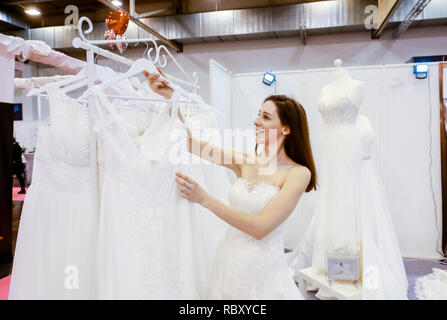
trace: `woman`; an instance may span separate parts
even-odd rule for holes
[[[230,191],[230,207],[209,195],[196,181],[181,173],[177,173],[176,179],[181,196],[208,209],[231,226],[217,249],[210,274],[207,299],[303,299],[289,272],[283,250],[283,242],[284,222],[295,208],[302,194],[316,188],[316,172],[309,137],[306,113],[302,106],[293,99],[279,95],[266,98],[254,123],[256,130],[256,144],[264,144],[264,151],[259,155],[251,156],[245,153],[216,146],[209,147],[208,143],[194,138],[188,128],[188,151],[207,160],[233,170],[238,178]],[[173,90],[166,80],[159,79],[159,75],[144,72],[153,91],[168,99],[173,95]],[[183,120],[181,113],[178,117]]]

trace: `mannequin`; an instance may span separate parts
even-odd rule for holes
[[[355,105],[360,106],[362,102],[365,90],[364,83],[360,81],[353,79],[350,75],[347,70],[341,67],[342,63],[341,59],[335,59],[334,64],[337,69],[333,75],[333,80],[327,85],[323,87],[320,97],[320,101],[326,101],[335,97],[344,96],[348,96]]]
[[[399,247],[392,222],[381,187],[377,180],[371,159],[373,145],[375,134],[368,118],[358,113],[363,100],[365,85],[360,81],[353,79],[345,69],[341,68],[341,60],[337,59],[334,63],[336,67],[332,81],[322,88],[318,107],[325,124],[321,133],[322,154],[319,169],[320,180],[319,199],[313,216],[305,235],[295,247],[290,258],[291,266],[295,272],[304,268],[312,267],[313,271],[322,274],[326,273],[326,255],[358,256],[359,260],[359,274],[363,299],[407,299],[407,280]],[[320,289],[316,296],[321,299],[331,298],[329,294]]]

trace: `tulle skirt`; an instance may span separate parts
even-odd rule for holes
[[[433,268],[433,273],[423,277],[417,278],[415,286],[415,292],[418,299],[423,300],[447,300],[447,271],[437,268]]]
[[[311,264],[314,269],[324,273],[326,265],[326,255],[334,254],[351,255],[358,255],[360,251],[360,218],[359,214],[360,204],[360,178],[362,158],[362,146],[359,133],[355,124],[347,125],[326,126],[322,133],[322,147],[324,151],[319,170],[320,195],[314,216],[316,226],[313,252]]]
[[[62,190],[52,189],[42,186],[32,185],[28,190],[22,211],[13,265],[9,299],[96,299],[96,254],[97,216],[88,193],[75,194]]]
[[[324,274],[326,267],[325,260],[327,254],[360,255],[361,261],[362,299],[406,299],[408,286],[402,258],[395,231],[382,189],[377,180],[371,160],[362,159],[363,153],[359,132],[355,126],[337,126],[324,128],[322,145],[325,153],[319,170],[320,176],[318,202],[305,234],[300,240],[289,257],[289,264],[296,276],[298,270],[312,266],[316,270]]]
[[[230,227],[218,248],[214,258],[208,282],[207,299],[222,300],[304,300],[303,296],[297,287],[287,266],[286,256],[283,252],[282,237],[276,235],[277,239],[269,239],[272,234],[260,240],[251,239],[240,231]]]

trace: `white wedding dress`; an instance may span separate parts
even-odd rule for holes
[[[175,173],[179,171],[191,176],[191,167],[180,162],[186,155],[186,132],[175,111],[169,116],[169,106],[164,105],[140,138],[138,143],[130,136],[113,107],[101,91],[96,90],[96,103],[102,121],[98,124],[103,143],[104,161],[99,228],[98,259],[99,266],[98,285],[100,299],[197,299],[202,297],[201,289],[204,285],[206,270],[203,251],[202,235],[196,227],[200,216],[194,205],[178,195]]]
[[[438,268],[433,268],[433,273],[416,279],[415,288],[416,297],[420,300],[447,300],[447,270],[443,270]]]
[[[214,258],[208,284],[208,299],[253,300],[261,299],[282,300],[304,299],[296,285],[288,268],[283,243],[285,228],[285,223],[283,223],[261,240],[257,240],[249,235],[231,226],[229,228],[218,248]],[[259,215],[265,206],[279,190],[279,187],[262,182],[250,188],[247,180],[238,177],[230,192],[230,204],[234,208],[253,215]]]
[[[56,86],[48,89],[50,112],[50,126],[40,126],[33,169],[33,181],[27,193],[22,211],[13,265],[9,299],[97,299],[96,282],[97,267],[96,262],[97,226],[98,214],[91,197],[91,174],[89,166],[89,144],[88,137],[89,119],[86,107],[66,97]]]
[[[337,96],[328,95],[323,88],[319,104],[319,109],[324,122],[321,138],[322,151],[320,164],[318,170],[319,180],[318,201],[311,221],[304,236],[295,247],[289,258],[289,264],[294,272],[311,266],[318,273],[326,273],[326,255],[357,255],[361,257],[362,299],[406,299],[408,285],[402,258],[390,214],[387,208],[385,197],[377,180],[371,160],[371,150],[374,139],[374,132],[367,117],[359,115],[360,102],[363,96],[362,84],[349,78],[345,82],[348,87],[341,95],[339,90],[334,90]],[[352,100],[351,96],[356,96],[358,103]],[[326,294],[321,292],[322,298]]]

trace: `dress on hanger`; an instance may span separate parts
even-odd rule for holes
[[[186,132],[175,111],[170,116],[168,105],[164,106],[141,138],[139,146],[133,141],[115,113],[113,108],[101,91],[96,89],[96,104],[102,119],[98,125],[103,139],[104,164],[99,229],[99,248],[98,252],[99,274],[99,299],[200,299],[200,288],[203,284],[202,275],[205,267],[201,247],[200,236],[194,233],[194,221],[200,218],[194,210],[194,206],[178,194],[175,174],[178,170],[189,174],[188,168],[180,161],[186,151]]]
[[[304,298],[296,285],[288,268],[283,243],[285,228],[284,222],[260,241],[234,227],[230,226],[219,246],[213,261],[211,272],[208,283],[208,299],[251,300],[265,299],[278,300],[300,300]],[[247,180],[238,177],[230,192],[230,203],[233,208],[255,215],[259,215],[267,204],[275,195],[279,191],[279,187],[263,182],[257,184],[250,188]]]
[[[91,174],[89,166],[89,147],[88,134],[89,122],[87,107],[69,98],[56,87],[48,88],[50,112],[50,126],[40,126],[34,162],[33,181],[29,189],[23,206],[14,258],[9,299],[96,299],[96,261],[97,225],[98,213],[94,206],[91,196]]]
[[[360,104],[352,99],[352,95],[362,98],[363,92],[359,82],[345,79],[346,91],[334,90],[335,95],[329,95],[325,86],[320,99],[319,107],[324,123],[321,139],[323,153],[318,171],[319,175],[319,199],[311,221],[304,236],[295,247],[288,260],[294,272],[311,266],[318,273],[326,273],[326,255],[357,255],[361,257],[362,291],[362,299],[406,299],[408,286],[400,250],[392,221],[383,192],[377,180],[371,160],[371,149],[374,138],[374,132],[367,117],[359,115]]]
[[[212,163],[191,153],[188,153],[190,166],[190,177],[196,181],[213,197],[224,203],[229,204],[229,192],[231,185],[227,172],[229,169],[223,167]],[[201,290],[202,296],[206,298],[206,294],[207,286],[206,282],[208,278],[212,262],[218,246],[229,226],[207,209],[197,204],[194,204],[201,219],[197,220],[196,230],[202,237],[204,262],[206,266],[204,277],[204,285]],[[212,135],[219,132],[216,115],[210,112],[200,112],[184,119],[190,129],[196,125],[200,127],[200,139],[208,141],[207,136]],[[221,142],[209,138],[209,142],[215,145],[221,144]],[[187,105],[184,109],[188,109]],[[187,114],[187,111],[182,114]]]

